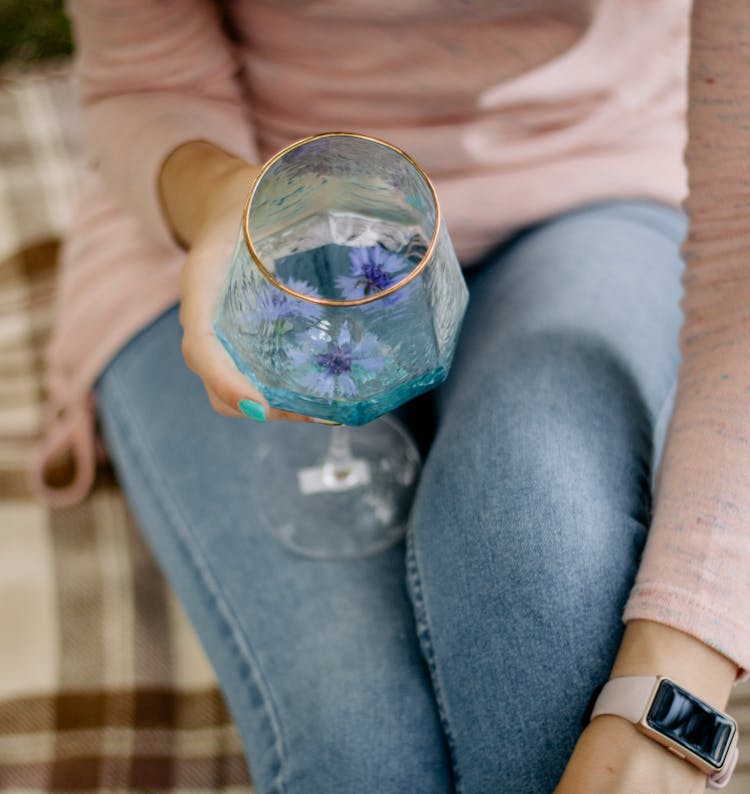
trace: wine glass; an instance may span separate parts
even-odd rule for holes
[[[269,159],[253,182],[244,212],[242,227],[214,322],[215,331],[237,366],[276,408],[301,413],[338,426],[331,429],[307,423],[295,425],[295,444],[274,445],[271,424],[262,430],[269,437],[247,452],[256,458],[255,486],[277,494],[279,481],[290,485],[281,500],[264,500],[262,520],[278,539],[301,554],[325,559],[371,554],[397,542],[403,535],[420,463],[414,442],[394,418],[382,415],[446,379],[469,294],[440,212],[436,193],[427,176],[408,155],[389,143],[356,133],[325,133],[296,142]]]

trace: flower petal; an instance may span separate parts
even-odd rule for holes
[[[380,339],[374,334],[370,332],[364,332],[359,341],[355,346],[353,351],[355,355],[371,355],[374,353],[382,351],[382,345]]]
[[[355,300],[364,296],[364,283],[358,283],[359,279],[355,276],[338,275],[336,279],[336,285],[346,300]]]
[[[313,371],[305,374],[301,380],[302,385],[311,391],[332,401],[335,389],[335,379],[327,374],[319,371]]]
[[[350,397],[356,395],[358,391],[356,384],[349,374],[341,373],[337,379],[337,384],[341,392]]]
[[[297,348],[287,347],[286,352],[289,359],[297,366],[302,366],[310,364],[310,354]]]
[[[348,321],[345,321],[341,326],[339,332],[337,341],[340,346],[349,345],[351,342],[351,334]]]
[[[353,276],[361,275],[365,266],[366,266],[369,261],[369,248],[365,247],[352,247],[349,252],[351,268],[351,272]]]
[[[390,274],[394,274],[405,269],[410,263],[403,257],[398,254],[391,252],[390,251],[384,259],[381,266],[384,271]]]

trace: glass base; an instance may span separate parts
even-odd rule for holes
[[[374,554],[398,542],[403,538],[420,467],[419,453],[408,434],[395,419],[387,415],[362,427],[348,429],[352,456],[346,465],[336,464],[329,455],[333,428],[311,424],[299,424],[299,443],[280,449],[265,448],[257,450],[260,458],[253,477],[254,486],[267,493],[278,493],[280,482],[289,485],[281,498],[261,501],[260,517],[267,530],[287,547],[304,556],[320,559],[343,559]]]

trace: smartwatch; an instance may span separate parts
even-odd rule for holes
[[[736,722],[728,715],[712,707],[665,676],[627,676],[610,679],[603,687],[593,706],[590,721],[603,714],[620,716],[634,723],[640,731],[680,757],[696,766],[708,776],[708,789],[720,789],[727,785],[737,762],[738,752],[738,734]]]

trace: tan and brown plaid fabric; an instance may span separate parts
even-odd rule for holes
[[[78,508],[52,511],[32,500],[26,480],[41,426],[41,373],[43,349],[50,330],[57,242],[70,222],[79,140],[68,68],[64,65],[39,72],[0,74],[0,791],[116,792],[249,792],[250,782],[239,738],[217,687],[215,677],[194,634],[172,592],[156,568],[110,471],[101,470],[93,496]]]
[[[69,222],[74,190],[78,134],[67,67],[26,74],[0,73],[0,791],[140,792],[248,792],[250,785],[237,733],[227,714],[210,667],[178,603],[154,565],[110,472],[101,471],[92,497],[79,507],[55,512],[31,500],[25,479],[41,427],[41,355],[50,327],[57,241]],[[737,688],[730,706],[743,731],[740,766],[728,794],[750,793],[750,683]]]

